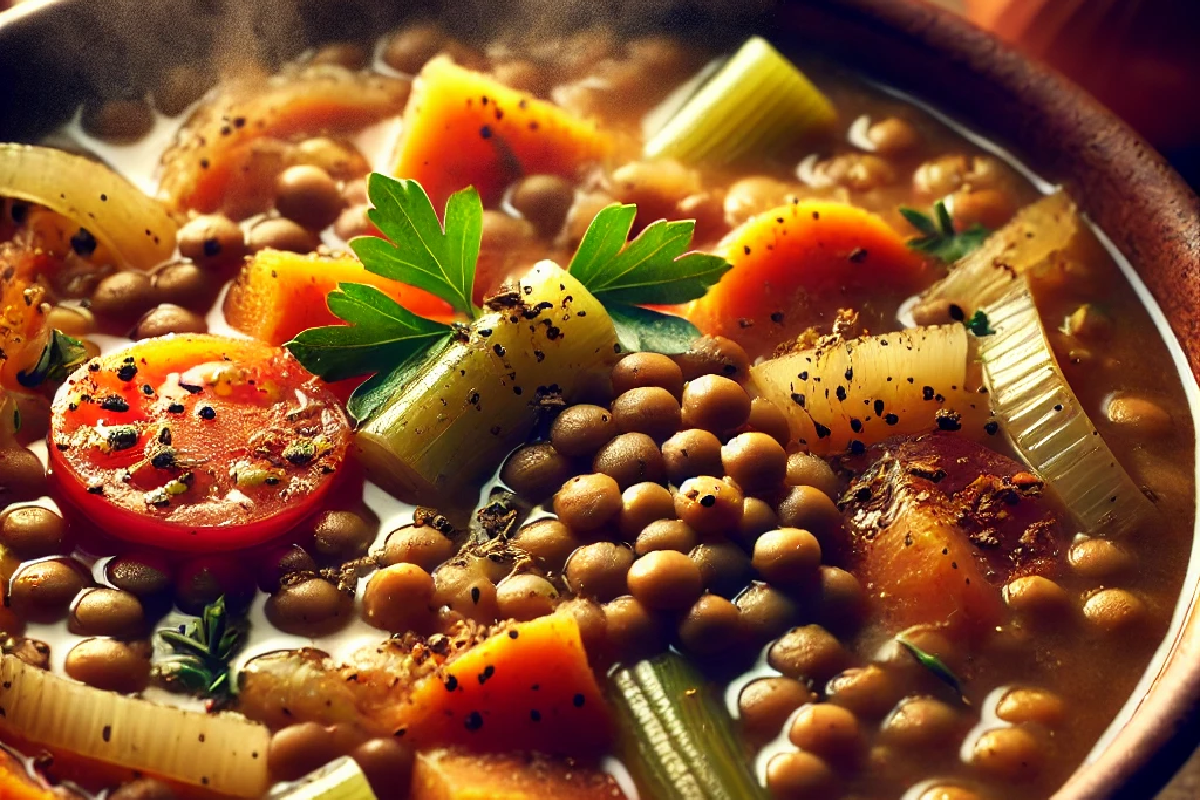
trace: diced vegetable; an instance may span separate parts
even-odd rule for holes
[[[613,778],[593,767],[547,758],[543,756],[512,753],[494,754],[479,754],[442,750],[422,752],[417,757],[410,800],[550,800],[625,800],[625,796]]]
[[[479,751],[500,752],[532,750],[553,755],[601,754],[612,741],[612,724],[609,708],[590,668],[575,619],[564,615],[552,615],[516,625],[496,634],[444,665],[440,672],[420,681],[413,689],[405,713],[406,740],[418,747],[453,746]]]
[[[997,300],[1007,290],[1016,276],[1038,272],[1041,267],[1052,265],[1057,255],[1071,244],[1080,224],[1074,204],[1066,194],[1059,192],[1041,199],[1019,211],[1009,223],[986,239],[982,245],[953,267],[947,277],[932,286],[923,296],[923,302],[942,300],[958,305],[967,316]]]
[[[848,542],[822,542],[823,556],[850,567],[870,587],[884,628],[892,632],[916,625],[947,626],[970,637],[987,636],[1005,619],[1000,587],[1015,577],[1032,575],[1055,576],[1066,538],[1057,507],[1043,495],[1044,483],[1028,472],[1025,465],[956,434],[936,433],[888,440],[865,454],[869,460],[842,498]]]
[[[726,164],[750,153],[758,156],[771,154],[812,132],[830,127],[837,120],[837,112],[829,100],[793,65],[761,37],[752,37],[746,41],[734,56],[707,81],[701,81],[693,96],[657,131],[649,132],[644,150],[648,158],[668,157],[691,163]]]
[[[418,76],[404,116],[405,124],[395,154],[393,175],[421,182],[436,208],[440,208],[453,192],[474,185],[488,206],[498,201],[504,189],[527,170],[573,178],[585,164],[604,160],[612,148],[611,142],[592,122],[579,119],[555,105],[507,87],[488,76],[462,68],[445,56],[429,60]]]
[[[1061,371],[1049,343],[1025,276],[1016,276],[999,297],[985,308],[996,334],[980,339],[980,352],[995,415],[1018,450],[1038,475],[1045,479],[1086,533],[1114,536],[1130,533],[1155,514],[1155,509],[1104,442]]]
[[[785,411],[793,437],[817,454],[828,454],[858,449],[895,435],[937,430],[962,430],[971,435],[982,435],[988,414],[988,398],[978,390],[981,384],[970,335],[962,325],[913,329],[831,344],[765,361],[751,368],[752,379],[762,395]]]
[[[282,345],[306,328],[338,324],[339,320],[328,309],[325,297],[341,283],[364,283],[374,286],[412,312],[428,318],[448,320],[454,317],[449,304],[423,290],[367,272],[359,260],[350,256],[328,257],[298,254],[268,249],[259,252],[244,266],[228,292],[225,303],[225,313],[230,325],[242,332],[273,345]]]
[[[255,146],[266,140],[352,131],[399,113],[408,97],[409,83],[404,80],[347,71],[339,68],[319,67],[271,79],[265,83],[254,78],[224,86],[217,96],[204,102],[181,130],[174,145],[163,154],[160,193],[173,209],[212,212],[221,208],[228,194],[234,195],[253,186]],[[273,166],[279,172],[286,166],[281,155]],[[273,191],[273,180],[265,183]]]
[[[679,798],[683,800],[721,800],[725,798],[764,799],[768,797],[751,770],[723,703],[711,693],[704,678],[678,653],[669,652],[630,666],[620,666],[610,675],[611,697],[618,714],[619,751],[642,796],[653,798]]]
[[[729,276],[688,307],[687,315],[704,333],[735,337],[749,325],[777,329],[778,320],[817,319],[816,311],[845,307],[847,293],[888,290],[912,291],[926,272],[923,257],[908,248],[904,238],[873,213],[846,204],[824,201],[798,201],[764,212],[730,233],[720,246],[722,254],[734,266]]]
[[[495,467],[507,452],[523,441],[535,422],[538,404],[559,395],[569,401],[616,357],[613,324],[602,305],[575,278],[552,263],[543,261],[521,280],[517,291],[497,301],[491,310],[477,318],[461,336],[452,337],[443,350],[429,354],[412,372],[400,376],[390,400],[361,427],[356,437],[357,448],[371,475],[403,498],[426,503],[431,497],[452,494]]]
[[[60,800],[57,796],[39,780],[28,773],[24,764],[0,745],[0,797],[4,800]]]
[[[101,163],[56,149],[19,144],[0,144],[0,197],[12,197],[40,205],[67,217],[90,234],[126,265],[138,269],[148,269],[166,260],[174,251],[178,225],[159,201],[147,196],[125,179]]]
[[[350,445],[349,423],[337,399],[287,352],[255,341],[207,335],[176,335],[147,340],[87,362],[58,390],[52,409],[50,459],[60,496],[113,536],[154,546],[188,550],[215,550],[244,548],[282,533],[313,512],[330,487]]]
[[[364,773],[355,761],[346,755],[335,760],[306,776],[296,783],[277,787],[269,794],[266,800],[378,800]],[[397,792],[403,793],[403,787],[396,787]]]
[[[51,263],[50,258],[35,251],[8,243],[0,243],[0,349],[5,357],[0,360],[0,386],[19,391],[23,389],[19,376],[37,363],[51,335],[46,319],[48,306],[45,302],[45,289],[33,281],[36,274],[45,270]]]
[[[198,713],[156,704],[78,684],[30,666],[10,655],[0,659],[0,731],[53,750],[61,750],[106,764],[119,766],[235,797],[260,797],[269,785],[266,760],[269,729],[236,715]]]

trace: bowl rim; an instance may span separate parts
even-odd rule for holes
[[[860,65],[876,75],[895,75],[908,69],[910,79],[897,79],[901,86],[921,85],[920,97],[1013,146],[1039,172],[1061,181],[1081,208],[1134,267],[1170,325],[1194,377],[1200,374],[1200,200],[1157,152],[1134,131],[1078,86],[1052,69],[1034,61],[949,10],[921,0],[780,0],[771,11],[772,37],[811,41],[818,30],[821,45],[852,67]],[[1179,602],[1187,616],[1154,683],[1131,718],[1094,759],[1081,766],[1055,795],[1060,800],[1092,800],[1105,797],[1145,798],[1165,784],[1200,741],[1200,584],[1185,585]],[[28,25],[57,6],[80,6],[79,0],[29,0],[0,15],[0,38],[9,30]],[[882,67],[898,49],[915,60],[953,68],[950,80],[918,83],[919,65],[909,69],[900,60]]]

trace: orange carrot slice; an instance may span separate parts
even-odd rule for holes
[[[761,213],[730,233],[718,248],[734,268],[702,298],[689,305],[686,314],[704,333],[738,338],[741,331],[777,324],[781,316],[793,317],[811,310],[847,307],[847,296],[865,290],[916,289],[925,270],[925,259],[907,247],[905,238],[878,216],[857,207],[829,201],[798,201]]]
[[[393,175],[419,181],[438,210],[454,191],[474,185],[487,205],[498,201],[505,187],[527,171],[572,177],[587,163],[602,161],[611,150],[611,141],[591,122],[578,119],[556,105],[504,86],[486,75],[459,67],[443,56],[427,63],[417,78],[404,117],[405,125],[396,149]]]

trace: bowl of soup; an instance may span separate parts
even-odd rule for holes
[[[28,4],[0,21],[0,521],[0,797],[9,798],[727,798],[901,798],[923,800],[1148,796],[1195,745],[1195,477],[1197,200],[1140,140],[1081,92],[953,17],[917,3],[659,4],[621,9],[512,3],[394,9],[354,3],[63,3]]]

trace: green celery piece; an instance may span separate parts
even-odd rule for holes
[[[620,752],[643,797],[679,800],[766,800],[770,796],[757,781],[723,703],[712,692],[703,676],[679,653],[668,652],[650,659],[617,668],[610,675],[610,696],[617,715]]]
[[[449,331],[450,326],[420,317],[405,309],[377,288],[368,285],[343,283],[327,299],[330,310],[338,317],[352,324],[311,328],[301,332],[285,345],[309,371],[331,381],[368,373],[385,371],[417,354],[425,352],[430,345]]]
[[[458,310],[470,316],[476,315],[471,300],[482,232],[483,207],[477,191],[472,187],[458,191],[450,197],[445,208],[444,229],[425,191],[418,182],[372,173],[368,179],[368,195],[374,207],[368,211],[368,217],[387,238],[357,237],[349,245],[368,271],[421,288],[445,300]]]
[[[614,304],[607,307],[622,349],[628,352],[653,352],[671,355],[687,352],[693,341],[701,335],[696,326],[684,318],[635,306]]]
[[[426,350],[416,352],[390,369],[381,370],[358,386],[351,395],[347,404],[347,410],[356,423],[362,423],[372,415],[415,376],[426,362],[439,359],[452,339],[451,332],[446,332],[438,339],[433,341]]]

